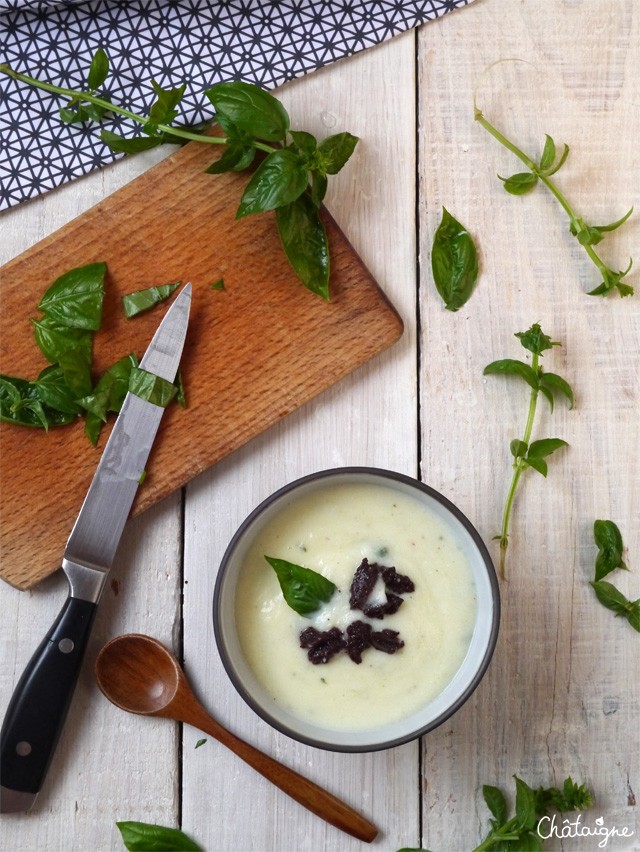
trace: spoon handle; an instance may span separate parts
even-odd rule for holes
[[[324,789],[241,739],[223,727],[205,712],[204,708],[198,708],[198,712],[191,717],[182,720],[215,738],[287,794],[309,810],[332,825],[362,841],[371,842],[377,836],[378,830],[373,824],[353,809]]]

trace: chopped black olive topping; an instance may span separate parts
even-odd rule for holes
[[[308,650],[308,659],[314,664],[325,664],[334,656],[346,647],[346,643],[343,637],[342,631],[335,626],[328,631],[319,631],[311,625],[300,634],[300,646]]]
[[[415,591],[415,586],[413,582],[408,576],[404,575],[398,574],[395,567],[386,567],[382,569],[382,577],[384,581],[386,590],[400,594],[407,593]]]
[[[392,654],[404,646],[404,642],[399,637],[398,631],[387,629],[382,629],[384,630],[371,632],[371,645],[377,650]]]
[[[357,620],[348,625],[347,630],[347,642],[346,649],[349,656],[357,665],[362,662],[362,653],[371,646],[371,635],[373,631],[370,624]]]
[[[375,586],[378,576],[380,567],[377,563],[369,564],[367,559],[364,558],[355,573],[350,589],[350,609],[361,609]]]
[[[347,626],[346,637],[339,628],[334,627],[327,631],[320,631],[311,625],[300,633],[300,646],[307,650],[308,659],[315,665],[325,664],[344,649],[353,662],[359,665],[362,661],[362,654],[370,647],[391,655],[404,646],[398,632],[390,629],[374,631],[371,625],[357,619]],[[402,594],[415,591],[414,583],[409,577],[397,573],[395,567],[382,566],[377,563],[370,564],[365,557],[357,568],[350,589],[350,609],[360,609],[367,617],[374,619],[382,619],[387,615],[397,612],[403,602]],[[367,603],[380,575],[384,581],[386,601],[382,603]]]

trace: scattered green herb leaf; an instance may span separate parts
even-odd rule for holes
[[[443,207],[441,222],[435,234],[432,249],[432,270],[436,288],[445,303],[445,307],[452,311],[456,311],[465,304],[472,294],[477,279],[478,267],[476,248],[472,238],[466,229]]]
[[[565,196],[551,178],[564,165],[569,153],[569,147],[565,145],[561,157],[557,157],[555,141],[547,133],[542,154],[538,163],[526,154],[507,138],[487,120],[480,109],[474,103],[474,116],[478,123],[499,142],[523,162],[529,171],[515,174],[507,178],[499,177],[508,193],[515,195],[523,195],[533,190],[539,182],[547,187],[568,215],[570,231],[582,246],[602,277],[602,281],[589,295],[607,295],[616,289],[621,297],[632,295],[635,290],[623,280],[633,266],[631,258],[626,269],[617,271],[607,266],[592,247],[603,240],[605,233],[615,230],[623,225],[633,212],[633,207],[615,222],[602,226],[590,226],[575,211]]]
[[[124,845],[129,852],[179,852],[202,852],[202,848],[180,830],[152,824],[132,821],[124,821],[115,823],[121,834]]]
[[[54,388],[54,382],[51,376],[45,376],[51,367],[44,370],[35,382],[12,376],[0,375],[0,420],[18,425],[44,428],[46,430],[53,426],[65,425],[77,417],[80,410],[76,407],[72,409],[73,401],[61,382],[57,381],[58,387]],[[63,401],[63,410],[50,404],[54,398]],[[53,368],[57,370],[56,380],[60,379],[62,374],[58,367]],[[42,389],[46,387],[46,394],[42,395]],[[49,398],[49,404],[44,400]]]
[[[153,286],[149,288],[133,292],[122,297],[123,306],[126,317],[130,318],[153,307],[157,304],[165,300],[179,287],[181,282]]]
[[[217,290],[223,290],[225,289],[224,280],[221,278],[214,282],[210,285],[210,289]]]
[[[490,832],[472,852],[484,852],[491,849],[512,849],[521,852],[528,850],[542,850],[544,833],[537,831],[542,819],[547,818],[550,810],[562,812],[581,810],[590,806],[592,802],[592,795],[585,785],[577,785],[569,776],[564,782],[562,789],[554,787],[533,789],[518,777],[514,775],[516,786],[515,815],[509,818],[506,800],[500,788],[489,785],[483,785],[483,798],[492,815],[490,822]]]
[[[510,450],[514,459],[513,463],[514,471],[503,514],[501,533],[496,537],[500,542],[500,573],[504,578],[510,516],[519,479],[525,469],[532,468],[546,477],[548,470],[547,457],[567,444],[564,440],[556,438],[547,438],[531,442],[538,397],[541,391],[553,409],[554,394],[563,396],[571,409],[574,402],[573,393],[568,383],[558,375],[544,372],[538,361],[543,352],[559,344],[552,341],[542,330],[538,324],[534,324],[529,330],[516,334],[524,348],[532,353],[532,365],[513,359],[506,359],[490,363],[484,370],[484,375],[514,375],[524,380],[531,389],[528,413],[523,438],[513,440],[510,445]]]
[[[157,406],[164,408],[169,404],[176,395],[178,391],[176,384],[136,366],[134,366],[131,371],[128,389],[131,393]]]
[[[623,560],[622,555],[624,547],[621,533],[617,525],[612,520],[596,520],[594,524],[594,540],[599,549],[595,564],[595,579],[590,582],[598,599],[602,605],[614,612],[618,616],[624,617],[635,630],[640,632],[640,598],[632,602],[612,584],[602,579],[616,569],[628,570],[627,566]]]
[[[325,299],[329,299],[330,256],[327,235],[318,210],[309,196],[305,193],[292,203],[278,208],[276,212],[278,230],[283,247],[288,258],[301,280],[308,289]]]
[[[138,480],[138,485],[142,485],[142,483],[146,480],[147,476],[147,471],[143,470]]]
[[[335,584],[317,572],[282,559],[270,557],[265,555],[265,559],[275,571],[286,602],[289,606],[301,615],[307,615],[317,610],[324,603],[329,601],[336,589]]]
[[[196,749],[200,747],[206,743],[207,739],[206,738],[202,738],[198,740],[194,748]]]
[[[64,123],[101,122],[112,113],[124,116],[140,126],[142,134],[126,138],[103,128],[100,138],[117,153],[134,154],[164,143],[179,144],[189,141],[224,147],[223,155],[205,170],[209,173],[240,172],[252,166],[258,152],[265,155],[250,178],[239,204],[237,218],[276,209],[278,227],[285,252],[297,276],[309,290],[328,299],[329,252],[327,236],[318,210],[327,189],[328,178],[342,169],[354,151],[358,138],[347,132],[333,135],[318,143],[312,134],[291,129],[289,115],[279,100],[259,87],[242,81],[219,83],[204,93],[215,109],[215,121],[225,135],[207,133],[210,122],[203,128],[190,128],[173,124],[179,117],[179,107],[186,90],[185,85],[165,90],[152,80],[155,99],[147,115],[140,115],[112,102],[97,92],[108,76],[109,63],[105,50],[99,49],[94,56],[88,74],[87,91],[69,89],[16,72],[6,64],[0,64],[0,73],[69,100],[59,112]]]
[[[54,281],[44,294],[38,307],[49,319],[65,327],[96,331],[100,328],[102,317],[102,308],[104,296],[104,279],[106,272],[106,262],[90,264],[70,270]]]
[[[536,852],[543,849],[543,841],[547,836],[540,822],[549,818],[549,811],[565,812],[585,809],[592,805],[592,793],[583,785],[578,785],[569,776],[564,782],[562,788],[550,787],[533,789],[518,777],[514,775],[516,786],[515,815],[508,817],[508,806],[503,792],[495,786],[483,785],[483,797],[492,817],[489,821],[490,829],[487,835],[472,852],[480,852],[510,850],[517,852]],[[425,849],[408,848],[404,847],[397,852],[429,852]]]
[[[595,580],[599,581],[612,571],[619,568],[629,570],[622,559],[623,547],[622,535],[617,525],[612,520],[595,520],[593,530],[595,542],[599,549],[596,559],[595,568]]]

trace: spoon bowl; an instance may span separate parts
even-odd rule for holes
[[[174,700],[184,676],[176,659],[161,643],[150,637],[134,634],[116,638],[102,648],[95,664],[95,675],[98,686],[108,699],[122,710],[139,715],[162,715]]]
[[[219,741],[282,790],[312,812],[341,830],[365,842],[370,842],[377,836],[377,828],[362,816],[330,793],[257,749],[227,730],[211,717],[195,696],[175,656],[154,638],[139,634],[128,634],[114,638],[102,648],[95,662],[95,677],[98,686],[107,699],[121,709],[138,715],[157,716],[191,724]]]

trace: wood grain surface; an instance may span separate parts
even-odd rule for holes
[[[166,412],[132,511],[135,516],[398,340],[403,323],[330,216],[324,212],[332,251],[331,298],[328,303],[306,290],[296,278],[281,249],[273,214],[233,219],[246,176],[205,174],[204,169],[218,154],[193,142],[1,269],[0,372],[32,378],[46,365],[31,333],[29,321],[47,285],[68,269],[103,259],[108,265],[104,326],[96,336],[94,357],[97,374],[133,350],[140,358],[162,315],[161,308],[128,320],[124,316],[119,296],[151,285],[173,281],[191,281],[194,287],[190,325],[181,367],[188,405],[185,411],[173,404]],[[58,567],[66,541],[96,467],[110,428],[104,429],[97,449],[89,445],[81,421],[48,432],[0,423],[0,478],[11,486],[2,489],[0,509],[3,518],[0,547],[1,577],[19,588],[29,588]],[[222,278],[224,291],[210,288]]]

